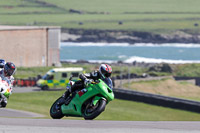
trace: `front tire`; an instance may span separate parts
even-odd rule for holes
[[[99,100],[97,104],[95,106],[91,106],[91,102],[88,102],[85,107],[83,111],[83,116],[85,120],[92,120],[102,113],[105,109],[106,103],[106,101],[102,99],[100,100]]]
[[[53,104],[50,109],[50,116],[54,119],[61,119],[63,116],[64,118],[64,116],[61,110],[61,105],[57,104],[63,100],[63,97],[61,97],[57,99]]]
[[[44,91],[49,89],[50,88],[46,85],[42,87],[41,86],[41,90],[45,90]]]

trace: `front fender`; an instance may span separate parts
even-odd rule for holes
[[[97,104],[100,99],[104,99],[105,101],[107,100],[103,97],[95,96],[92,102],[93,105],[95,106]]]

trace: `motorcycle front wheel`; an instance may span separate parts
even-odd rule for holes
[[[57,104],[63,100],[63,97],[61,97],[57,99],[53,104],[50,109],[50,116],[54,119],[61,119],[63,116],[64,118],[64,116],[61,110],[61,105]]]
[[[99,115],[105,110],[106,102],[106,101],[102,99],[100,100],[99,100],[97,104],[94,106],[90,103],[93,101],[87,103],[85,106],[84,110],[83,111],[83,116],[85,120],[91,120],[95,118]]]

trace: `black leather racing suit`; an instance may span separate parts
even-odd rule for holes
[[[75,83],[71,88],[71,92],[73,92],[78,89],[81,89],[85,87],[84,83],[85,79],[93,79],[94,81],[100,79],[104,80],[104,78],[100,73],[99,71],[92,71],[94,72],[84,74],[80,74],[79,77],[81,80],[75,82]]]

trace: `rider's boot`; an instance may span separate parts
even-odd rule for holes
[[[67,90],[64,94],[63,96],[65,101],[64,102],[65,105],[68,105],[73,98],[75,96],[71,93],[75,92],[75,91],[79,86],[77,84],[73,84],[70,88],[70,86],[67,86]],[[62,104],[63,104],[63,103],[62,102]]]
[[[67,89],[67,90],[62,96],[63,98],[56,104],[60,105],[64,104],[70,95],[70,93],[71,93],[69,89]]]
[[[65,105],[68,105],[72,99],[72,93],[73,85],[70,89],[69,88],[67,92],[66,90],[65,97],[65,103],[64,101]]]
[[[83,88],[83,85],[81,81],[79,82],[77,82],[67,89],[70,91],[66,94],[68,95],[65,101],[65,105],[68,105],[74,97],[75,95],[75,91],[78,89]]]
[[[63,97],[64,99],[68,99],[66,98],[69,97],[71,92],[68,90],[63,94],[62,98]]]

